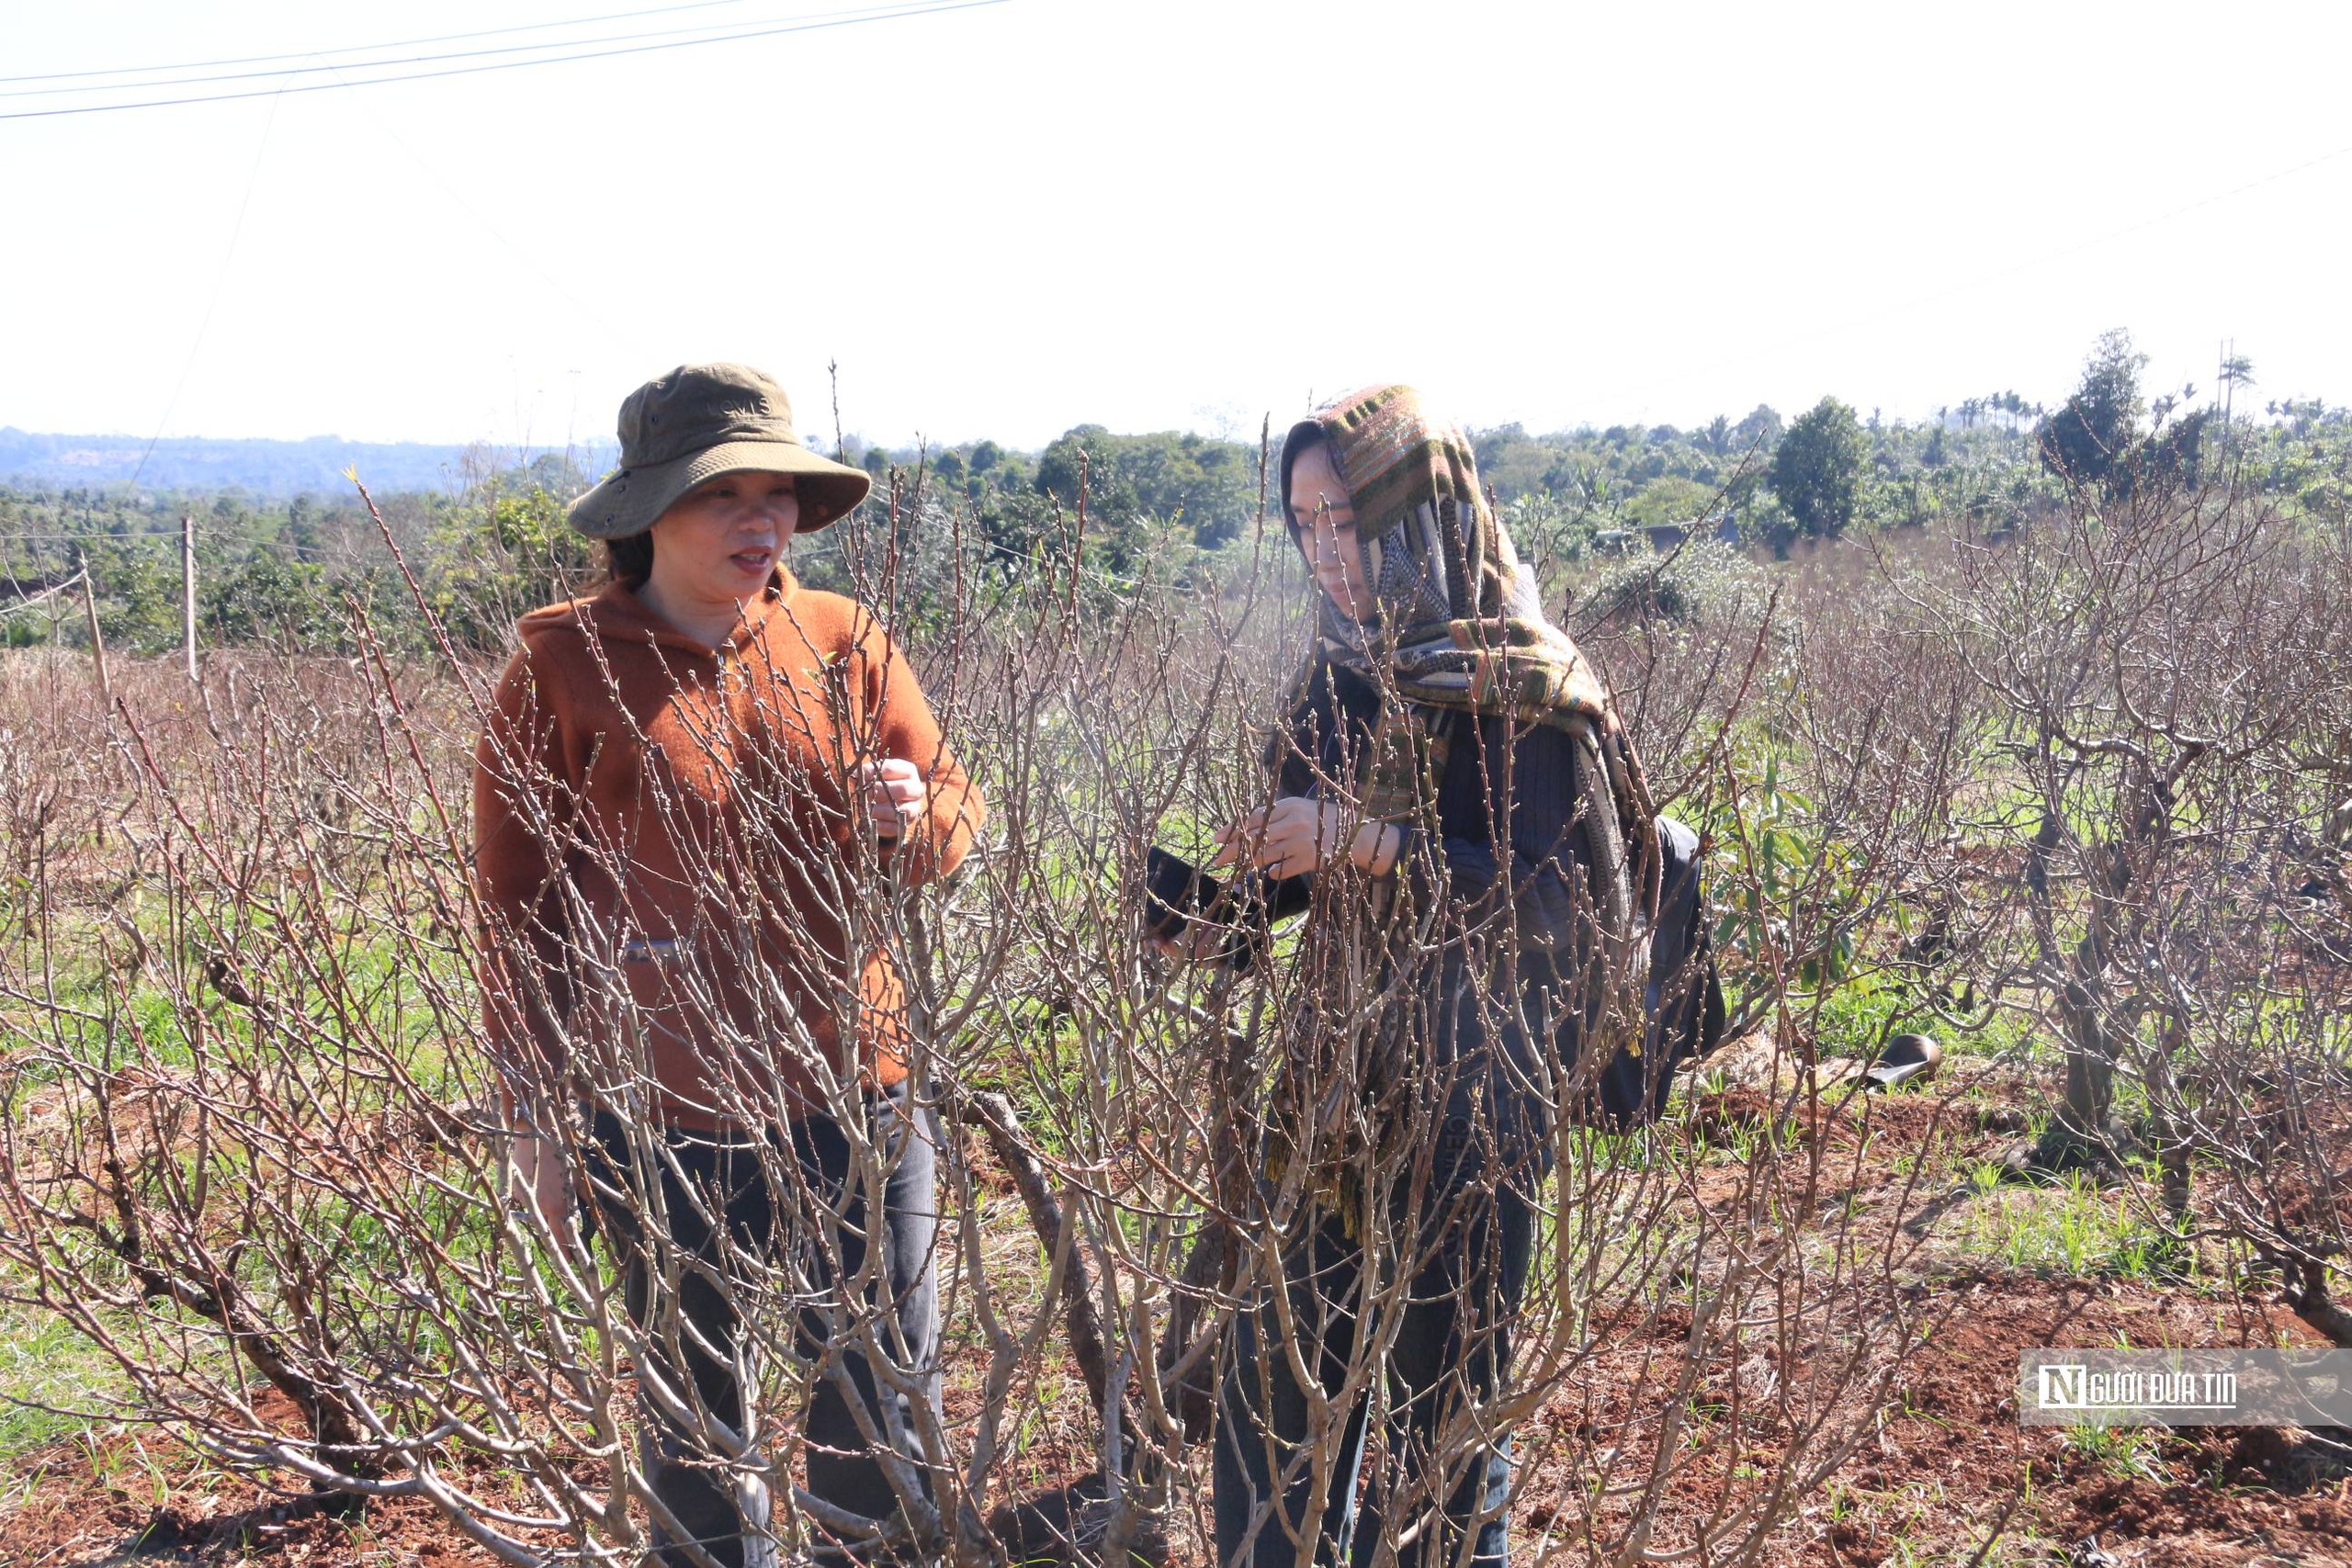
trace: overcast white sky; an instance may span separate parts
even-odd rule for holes
[[[838,359],[844,424],[876,439],[1045,441],[1073,423],[1230,431],[1367,379],[1408,378],[1468,423],[1693,423],[1768,401],[1790,412],[1829,392],[1894,417],[2005,388],[2055,401],[2098,331],[2128,326],[2154,357],[2154,382],[2209,385],[2222,339],[2255,359],[2258,396],[2351,398],[2352,6],[2233,4],[1408,4],[1374,0],[1008,0],[970,9],[658,53],[307,96],[0,123],[0,423],[49,431],[555,443],[609,431],[621,395],[677,361],[728,356],[770,367],[823,429],[826,362]],[[288,0],[15,0],[0,8],[0,77],[283,53],[640,9],[675,0],[410,0],[399,6]],[[872,0],[729,0],[696,10],[435,49],[786,19]],[[99,97],[0,97],[0,112],[53,107]]]

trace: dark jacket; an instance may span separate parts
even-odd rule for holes
[[[1419,1108],[1445,1147],[1495,1134],[1494,1152],[1520,1168],[1541,1168],[1553,1110],[1597,1024],[1603,994],[1574,739],[1556,727],[1518,725],[1507,718],[1450,710],[1426,716],[1448,742],[1431,822],[1410,836],[1397,874],[1408,908],[1442,899],[1442,949],[1413,958],[1396,978],[1417,1000],[1398,1021],[1415,1036],[1389,1057],[1417,1080]],[[1659,918],[1650,937],[1644,1040],[1583,1073],[1577,1114],[1611,1127],[1650,1119],[1663,1104],[1674,1063],[1720,1037],[1723,1012],[1699,890],[1697,836],[1679,823],[1658,822],[1665,864]],[[1379,712],[1379,694],[1352,672],[1329,668],[1313,682],[1280,746],[1276,787],[1281,795],[1318,795],[1323,779],[1350,780]],[[1302,876],[1273,885],[1268,901],[1276,917],[1314,908],[1314,878]]]

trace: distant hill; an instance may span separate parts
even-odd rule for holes
[[[449,489],[457,482],[469,446],[414,443],[367,443],[323,435],[299,440],[168,437],[156,442],[141,468],[147,440],[126,434],[92,435],[36,434],[0,426],[0,483],[100,489],[126,484],[136,475],[141,489],[161,491],[242,489],[259,498],[347,491],[344,469],[355,467],[372,492]],[[598,444],[572,454],[581,469],[600,474],[614,459],[609,445]],[[500,450],[491,454],[499,467],[514,466],[536,455]]]

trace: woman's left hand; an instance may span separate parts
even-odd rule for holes
[[[1243,814],[1220,835],[1218,852],[1210,864],[1215,869],[1243,863],[1278,879],[1310,873],[1343,857],[1367,871],[1381,875],[1393,866],[1401,832],[1392,823],[1363,822],[1350,835],[1345,809],[1337,803],[1295,796],[1279,799],[1269,808]]]
[[[858,774],[863,783],[863,796],[873,830],[885,840],[901,838],[908,824],[922,814],[928,803],[928,786],[915,762],[902,759],[888,758],[859,764]]]
[[[528,1204],[553,1235],[563,1236],[572,1210],[571,1190],[560,1146],[547,1134],[520,1130],[514,1135],[509,1201],[518,1207]]]

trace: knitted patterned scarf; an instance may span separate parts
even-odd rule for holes
[[[1639,766],[1596,671],[1568,637],[1544,617],[1535,583],[1483,493],[1470,444],[1456,427],[1431,420],[1410,387],[1390,384],[1337,399],[1291,429],[1281,466],[1284,520],[1297,534],[1290,491],[1293,462],[1312,443],[1328,443],[1336,472],[1351,495],[1363,568],[1378,618],[1363,626],[1319,594],[1317,644],[1291,693],[1295,715],[1323,664],[1341,666],[1403,701],[1401,712],[1384,714],[1379,742],[1368,749],[1359,793],[1368,818],[1408,818],[1428,788],[1426,727],[1414,708],[1449,709],[1553,726],[1578,737],[1606,776],[1616,848],[1594,844],[1598,872],[1627,874],[1625,913],[1646,903],[1639,890],[1651,873],[1654,812]]]

